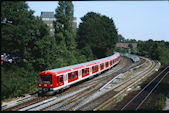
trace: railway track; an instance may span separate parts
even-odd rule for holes
[[[118,96],[122,96],[120,95],[125,93],[128,92],[129,89],[133,89],[131,88],[137,86],[137,84],[138,84],[144,80],[153,73],[154,73],[154,70],[158,68],[160,67],[158,66],[160,66],[158,62],[150,61],[149,59],[149,66],[145,65],[146,68],[143,70],[139,72],[134,74],[134,76],[130,76],[127,80],[125,80],[115,88],[111,90],[110,90],[108,94],[111,94],[112,92],[116,92],[115,93],[114,95],[113,93],[112,96],[99,105],[94,108],[89,108],[92,109],[95,111],[98,110],[111,110],[111,107],[116,103],[115,101],[117,97],[118,99]],[[83,106],[83,110],[87,110],[90,109],[86,107],[85,109]],[[100,102],[102,101],[96,100]]]
[[[75,85],[64,92],[53,97],[38,97],[27,102],[22,103],[16,106],[14,106],[5,110],[6,111],[34,111],[38,110],[42,111],[55,110],[75,110],[74,108],[78,109],[83,101],[87,100],[92,95],[94,95],[94,93],[111,79],[118,75],[119,73],[124,72],[133,66],[138,65],[139,65],[140,61],[138,64],[131,65],[131,61],[125,59],[125,58],[123,59],[122,59],[120,63],[112,69],[102,74],[97,77],[94,77],[94,78],[87,81],[85,81],[77,85]],[[142,64],[145,61],[141,61]]]
[[[163,70],[148,83],[144,88],[140,91],[126,104],[121,108],[121,112],[123,110],[137,110],[141,109],[141,107],[144,103],[145,101],[158,86],[161,81],[168,75],[169,75],[169,66],[167,67]],[[152,83],[153,81],[154,83],[154,84]]]

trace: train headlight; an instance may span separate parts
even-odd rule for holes
[[[38,85],[41,86],[41,84]]]
[[[49,85],[52,87],[53,85],[54,84]]]

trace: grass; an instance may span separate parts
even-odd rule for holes
[[[147,106],[152,103],[153,98],[151,97],[149,98],[148,98],[145,104]]]
[[[155,106],[157,110],[161,110],[165,107],[166,97],[164,94],[160,93],[158,96],[158,98],[155,104]]]

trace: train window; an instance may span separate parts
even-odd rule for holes
[[[76,74],[73,72],[72,71],[72,75],[73,77],[71,78],[75,78],[74,75]]]
[[[63,80],[63,76],[60,76],[60,81],[62,84]]]
[[[82,75],[84,75],[84,69],[82,69]]]
[[[71,73],[68,74],[69,78],[70,80],[71,78]]]
[[[76,78],[78,76],[78,72],[76,70],[75,74]]]
[[[87,69],[85,69],[85,74],[87,74]]]
[[[41,75],[40,78],[40,83],[42,84],[43,83],[47,83],[52,84],[52,75]]]

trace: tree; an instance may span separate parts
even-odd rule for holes
[[[118,36],[118,41],[116,42],[125,42],[125,38],[120,34]]]
[[[133,46],[130,42],[128,46],[130,49],[133,49]]]
[[[7,2],[2,2],[2,14],[1,21],[2,27],[1,31],[2,35],[2,52],[9,53],[13,55],[17,55],[22,57],[22,58],[27,60],[28,62],[23,64],[25,67],[29,67],[29,69],[32,65],[34,69],[39,71],[40,70],[46,69],[54,61],[53,56],[55,51],[54,50],[55,47],[51,47],[51,44],[53,44],[53,40],[49,33],[49,29],[45,23],[41,20],[41,18],[33,16],[34,11],[30,10],[28,10],[28,5],[24,2],[13,2],[9,1]]]
[[[24,51],[27,44],[28,43],[31,36],[32,29],[30,29],[30,23],[33,17],[33,15],[32,17],[33,12],[32,10],[28,11],[28,7],[26,3],[25,5],[25,2],[2,2],[2,8],[1,13],[2,11],[1,24],[2,42],[2,52],[10,53],[15,55],[19,55],[23,57],[24,57]]]
[[[22,57],[22,59],[26,59],[28,61],[9,65],[3,65],[2,70],[2,82],[3,86],[2,89],[3,93],[2,94],[2,98],[4,98],[20,96],[25,93],[30,93],[30,89],[32,91],[37,88],[38,77],[39,71],[43,71],[46,69],[56,68],[56,66],[58,66],[56,58],[57,58],[57,47],[55,41],[55,37],[50,36],[49,32],[49,28],[47,26],[42,20],[41,18],[33,16],[34,11],[30,10],[28,10],[28,5],[24,2],[16,2],[7,1],[3,2],[2,1],[1,20],[2,46],[2,52],[9,53],[13,55],[17,55]]]
[[[162,65],[166,66],[169,65],[169,48],[165,47],[158,46],[157,52],[159,53],[159,59],[162,64]]]
[[[87,46],[91,48],[93,54],[95,55],[92,55],[97,57],[95,58],[100,58],[108,56],[112,54],[113,54],[113,49],[115,46],[115,44],[117,41],[118,36],[116,27],[115,26],[113,20],[105,16],[103,16],[97,13],[91,12],[90,12],[85,15],[85,16],[81,18],[82,22],[79,27],[78,32],[77,43],[78,41],[78,48],[81,49]]]
[[[139,55],[145,56],[153,59],[154,60],[158,60],[163,64],[161,65],[167,66],[169,63],[169,59],[168,61],[169,57],[169,56],[168,52],[169,54],[168,50],[169,52],[168,42],[162,41],[154,41],[151,39],[150,39],[146,41],[138,41],[138,45]]]
[[[74,10],[73,9],[73,5],[71,1],[59,1],[59,5],[56,9],[55,12],[56,12],[55,16],[56,20],[54,23],[55,31],[55,38],[56,40],[58,61],[59,61],[61,65],[59,66],[64,66],[77,63],[76,56],[75,58],[76,51],[76,47],[77,45],[75,41],[75,32],[73,28],[73,14]]]

